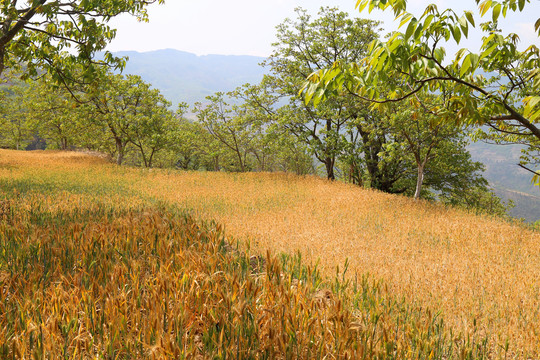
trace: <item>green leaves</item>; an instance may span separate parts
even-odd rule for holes
[[[461,65],[460,73],[460,77],[462,77],[467,73],[468,73],[472,65],[471,58],[471,54],[468,54],[464,59],[462,64]]]
[[[475,26],[475,24],[474,17],[471,11],[465,11],[464,14],[469,22],[474,28]]]
[[[495,49],[497,49],[498,45],[497,43],[496,43],[492,45],[487,49],[482,52],[480,56],[480,60],[484,59],[484,58],[488,57],[492,54]]]
[[[502,35],[497,29],[497,22],[510,11],[524,11],[529,1],[523,0],[495,1],[491,0],[477,1],[480,16],[489,16],[489,21],[482,24],[479,30],[485,32],[481,48],[476,52],[463,49],[458,52],[451,64],[446,65],[444,61],[444,41],[454,40],[458,45],[463,38],[469,36],[469,25],[475,26],[475,15],[469,10],[459,15],[450,9],[439,11],[435,6],[429,5],[419,18],[407,12],[398,0],[365,0],[357,2],[360,10],[366,8],[391,9],[397,16],[402,33],[395,33],[385,42],[373,42],[366,57],[357,63],[356,67],[344,64],[338,76],[335,72],[322,70],[305,88],[305,100],[320,104],[334,96],[344,87],[363,99],[374,103],[373,108],[381,109],[395,102],[412,98],[416,91],[428,90],[446,96],[445,105],[434,110],[448,121],[472,125],[495,124],[495,128],[507,131],[500,136],[507,142],[528,143],[536,147],[540,141],[540,95],[540,52],[533,44],[524,51],[519,51],[517,44],[519,40],[518,34]],[[535,25],[535,31],[540,32],[540,18]]]
[[[405,33],[404,38],[405,41],[408,41],[416,30],[417,20],[414,18],[413,17],[411,21],[410,21]]]
[[[540,122],[540,96],[529,96],[525,98],[524,97],[523,103],[524,107],[523,116],[527,117],[533,122]]]
[[[0,75],[4,67],[16,67],[21,63],[25,63],[26,67],[22,77],[33,76],[38,73],[38,69],[44,69],[48,72],[55,75],[56,80],[66,85],[72,85],[73,74],[77,65],[82,64],[85,70],[81,78],[87,80],[95,70],[96,64],[92,59],[96,52],[104,50],[106,46],[116,35],[116,31],[110,28],[107,23],[112,17],[126,12],[139,18],[146,18],[145,6],[164,0],[132,0],[128,1],[106,0],[97,1],[83,0],[61,2],[57,1],[2,2],[0,9],[0,20],[4,25],[0,30],[0,52],[7,54],[0,65]],[[105,62],[116,68],[122,67],[123,63],[121,59],[116,59],[108,56]],[[65,49],[71,49],[68,53]]]
[[[498,20],[501,10],[501,4],[496,4],[493,8],[492,12],[492,16],[493,22],[496,22]]]
[[[458,45],[461,39],[461,31],[459,27],[457,25],[450,28],[452,32],[453,37]]]
[[[492,0],[486,0],[482,2],[479,7],[480,15],[483,16],[490,10],[492,4]]]
[[[402,17],[400,24],[398,28],[400,28],[407,23],[413,18],[413,15],[408,13],[404,13],[401,17]]]

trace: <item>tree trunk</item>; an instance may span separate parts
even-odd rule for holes
[[[61,149],[65,151],[66,149],[67,151],[68,146],[68,142],[67,138],[63,137],[61,139]]]
[[[122,164],[124,157],[125,146],[121,140],[122,139],[115,139],[115,140],[117,152],[117,156],[116,163],[118,165],[122,165]]]
[[[5,62],[5,46],[1,46],[0,49],[0,75],[2,75],[4,71],[5,67],[4,60]]]
[[[213,164],[214,170],[212,171],[220,171],[220,167],[219,156],[215,156],[213,159]]]
[[[242,155],[239,149],[237,147],[236,150],[235,149],[237,155],[240,167],[240,171],[243,172],[245,172],[245,167],[244,162],[242,158]]]
[[[335,180],[334,165],[334,160],[331,158],[329,157],[325,159],[325,165],[327,173],[327,179],[332,181]]]
[[[156,151],[155,149],[152,149],[148,159],[148,168],[152,168],[154,155]]]
[[[143,160],[143,163],[145,168],[149,168],[150,167],[148,161],[148,160],[142,145],[138,146],[140,150],[141,156]]]
[[[425,164],[418,164],[418,168],[417,169],[418,171],[416,188],[414,196],[414,199],[417,200],[420,198],[421,191],[423,183],[424,177],[424,170]]]

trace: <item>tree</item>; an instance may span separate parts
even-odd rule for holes
[[[441,166],[448,156],[458,153],[467,153],[464,147],[459,146],[464,135],[464,131],[455,125],[442,121],[427,109],[436,103],[439,98],[434,96],[424,96],[418,95],[406,101],[393,105],[389,114],[389,122],[393,133],[397,134],[401,142],[400,148],[412,156],[417,170],[414,198],[419,199],[421,195],[426,171],[429,162],[437,160]],[[453,174],[462,177],[469,175],[470,170]]]
[[[34,129],[30,121],[28,121],[29,111],[24,102],[25,89],[23,85],[19,84],[15,84],[8,88],[4,88],[0,95],[0,107],[2,114],[0,119],[1,139],[0,146],[4,147],[13,148],[19,150],[23,149],[31,142]]]
[[[244,172],[248,170],[248,165],[249,155],[251,154],[257,138],[259,137],[263,119],[257,116],[257,112],[252,109],[249,104],[233,105],[228,103],[226,97],[229,97],[231,101],[236,96],[234,92],[226,94],[218,92],[214,95],[206,97],[209,102],[205,107],[200,103],[196,104],[194,109],[198,120],[206,129],[210,135],[218,141],[228,149],[233,152],[236,159],[236,167],[238,171]]]
[[[502,142],[519,142],[527,144],[529,150],[538,152],[540,140],[540,50],[532,44],[524,51],[518,51],[517,43],[520,37],[516,34],[503,35],[498,27],[497,20],[509,11],[523,11],[529,0],[476,1],[481,17],[490,14],[491,18],[479,27],[484,34],[482,46],[476,54],[466,49],[459,50],[451,61],[445,60],[444,42],[454,40],[458,45],[462,38],[468,38],[470,27],[477,25],[473,14],[469,10],[460,15],[449,9],[440,12],[436,5],[429,5],[420,17],[406,12],[406,0],[362,0],[357,3],[360,12],[367,7],[371,11],[375,8],[392,11],[406,32],[394,32],[387,41],[374,40],[366,57],[358,62],[337,62],[325,69],[311,74],[304,87],[306,101],[317,103],[333,94],[347,92],[353,93],[358,97],[375,104],[389,104],[405,100],[422,91],[436,93],[444,98],[443,106],[429,109],[446,121],[469,125],[485,125],[491,128]],[[390,91],[381,92],[381,84],[391,84]],[[540,35],[540,19],[534,24]]]
[[[384,111],[375,109],[371,112],[378,115],[370,123],[371,127],[367,128],[368,122],[352,123],[357,128],[355,133],[360,139],[351,138],[350,143],[352,149],[345,154],[345,169],[351,169],[352,161],[358,167],[352,175],[357,182],[391,193],[403,193],[416,199],[423,198],[432,199],[453,198],[460,188],[466,191],[487,187],[487,182],[482,176],[483,164],[473,161],[466,148],[468,131],[439,120],[426,110],[426,104],[436,102],[436,97],[418,97],[396,104]]]
[[[128,1],[108,0],[34,0],[14,1],[2,1],[0,8],[0,76],[6,67],[10,68],[22,65],[23,76],[37,75],[39,69],[44,69],[51,74],[56,81],[67,85],[74,79],[73,66],[77,64],[84,64],[83,78],[87,80],[92,78],[96,70],[94,65],[100,63],[92,60],[95,53],[102,50],[114,38],[116,31],[107,25],[108,21],[119,14],[126,13],[136,16],[140,20],[147,20],[146,6],[153,3],[163,3],[164,0],[132,0]],[[105,52],[105,62],[116,67],[123,67],[123,61]]]
[[[210,136],[205,129],[200,123],[191,121],[180,116],[178,120],[179,127],[175,137],[175,142],[171,147],[174,154],[175,162],[175,166],[184,170],[196,170],[200,168],[206,160],[202,159],[208,154]],[[210,171],[215,169],[206,169]]]
[[[23,88],[23,96],[19,101],[27,110],[27,121],[35,131],[36,135],[45,141],[48,148],[53,148],[62,150],[66,150],[76,146],[81,148],[88,138],[93,138],[100,137],[99,130],[88,121],[88,114],[74,99],[69,92],[64,87],[58,86],[52,86],[49,76],[45,75],[34,81],[30,80],[18,85],[13,86]]]
[[[152,89],[150,84],[144,82],[139,76],[131,75],[126,76],[104,72],[87,91],[84,95],[84,106],[88,113],[88,117],[94,124],[107,130],[114,144],[114,153],[118,166],[123,163],[129,145],[134,146],[139,152],[144,167],[151,167],[155,154],[169,145],[172,140],[172,133],[176,124],[173,114],[168,109],[169,103],[157,89]]]
[[[281,125],[309,146],[315,157],[324,164],[328,180],[337,178],[334,172],[337,158],[347,144],[343,137],[347,122],[357,117],[364,105],[352,97],[329,98],[317,108],[304,103],[298,93],[308,75],[313,72],[330,66],[337,61],[353,62],[361,59],[366,53],[368,44],[377,37],[375,29],[379,22],[362,19],[349,19],[347,13],[339,11],[335,8],[321,8],[316,19],[312,19],[304,9],[296,8],[297,17],[295,21],[288,19],[278,27],[277,35],[278,41],[274,44],[274,52],[263,65],[270,67],[271,75],[265,78],[266,85],[280,96],[289,99],[289,106],[281,108],[281,113],[277,116]]]
[[[342,158],[346,164],[346,170],[353,182],[389,193],[403,193],[408,189],[400,184],[408,166],[400,152],[396,151],[396,134],[388,120],[380,110],[366,110],[360,113],[351,121],[347,125],[347,134],[348,140]]]

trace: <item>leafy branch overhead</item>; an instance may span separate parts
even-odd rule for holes
[[[312,102],[316,105],[334,95],[350,92],[380,108],[415,96],[422,91],[440,94],[444,100],[444,104],[429,109],[446,121],[464,125],[483,125],[493,130],[491,134],[498,142],[513,143],[524,143],[537,150],[540,140],[540,50],[533,43],[521,52],[518,48],[519,36],[513,33],[504,35],[498,27],[498,20],[511,12],[523,11],[526,7],[531,5],[529,0],[477,1],[479,15],[487,21],[479,25],[472,11],[464,11],[461,15],[450,9],[440,10],[435,4],[429,5],[420,17],[406,11],[406,0],[359,0],[356,5],[360,11],[391,10],[398,21],[402,32],[394,32],[384,41],[376,39],[372,42],[367,57],[354,63],[335,62],[332,67],[312,73],[302,89],[307,103]],[[482,44],[477,53],[464,48],[458,51],[453,58],[447,58],[443,43],[452,41],[458,44],[476,28],[483,33]],[[535,30],[540,36],[540,18],[535,25]]]
[[[74,65],[84,63],[86,67],[85,78],[92,78],[96,62],[92,60],[95,53],[102,50],[116,36],[116,31],[107,24],[110,19],[122,13],[132,14],[142,21],[147,21],[146,6],[153,3],[163,3],[165,0],[86,0],[60,1],[40,0],[14,1],[2,1],[0,8],[0,75],[7,68],[23,65],[25,77],[38,75],[38,69],[45,69],[53,75],[56,81],[66,84],[73,78],[72,69]],[[125,61],[114,57],[107,51],[104,62],[117,68],[123,67]]]

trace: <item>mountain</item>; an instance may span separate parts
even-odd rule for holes
[[[166,98],[172,102],[174,109],[180,101],[192,105],[198,101],[204,101],[205,97],[219,91],[225,92],[233,90],[237,87],[246,83],[260,83],[266,69],[259,65],[266,58],[251,56],[238,56],[212,55],[198,56],[191,53],[169,49],[141,53],[133,51],[114,52],[114,56],[128,56],[128,61],[123,73],[139,75],[147,82],[159,89]]]
[[[531,184],[532,174],[518,166],[522,146],[515,145],[495,145],[482,142],[477,142],[469,145],[468,149],[472,156],[473,160],[481,162],[487,167],[484,176],[489,182],[495,193],[505,201],[512,200],[516,207],[510,211],[511,215],[517,218],[522,218],[528,221],[533,222],[540,220],[540,188]]]

